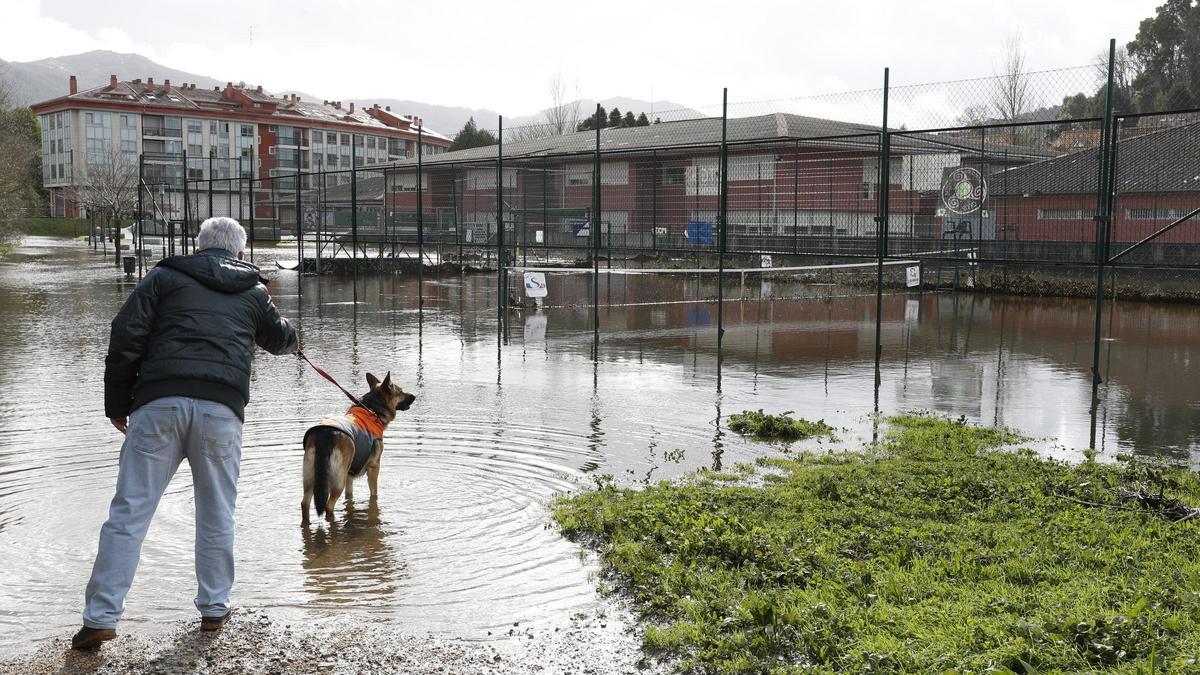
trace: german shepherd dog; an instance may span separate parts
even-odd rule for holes
[[[352,480],[367,473],[371,499],[376,499],[380,461],[383,450],[382,435],[387,426],[395,417],[397,410],[408,410],[417,397],[391,382],[390,371],[382,381],[369,372],[366,377],[370,390],[359,399],[362,405],[353,405],[343,416],[327,418],[308,430],[304,437],[302,525],[309,525],[309,506],[315,496],[317,515],[332,521],[336,503],[344,490],[347,502],[352,502]]]

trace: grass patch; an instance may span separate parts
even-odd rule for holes
[[[4,257],[9,253],[19,247],[19,243],[8,243],[0,242],[0,258]]]
[[[89,221],[84,219],[39,217],[28,217],[19,219],[16,224],[16,229],[23,234],[29,236],[75,237],[87,234],[91,225]]]
[[[1132,463],[1069,465],[996,448],[1020,440],[1008,432],[922,416],[891,417],[888,436],[877,451],[767,459],[759,463],[771,476],[759,488],[702,478],[632,490],[605,484],[598,490],[555,501],[552,513],[566,536],[597,542],[603,560],[646,618],[645,647],[681,656],[681,669],[726,672],[907,672],[967,673],[1102,672],[1200,672],[1200,539],[1195,521],[1178,523],[1137,507],[1093,508],[1078,502],[1113,503],[1113,490],[1132,484],[1152,485],[1192,505],[1200,504],[1200,482],[1193,473]]]
[[[730,416],[728,426],[731,431],[758,441],[771,442],[793,442],[815,437],[824,437],[833,438],[833,429],[822,421],[813,422],[803,419],[792,419],[790,411],[777,415],[767,414],[760,409],[756,411],[747,410]]]

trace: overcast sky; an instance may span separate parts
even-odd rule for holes
[[[879,87],[884,66],[890,66],[894,85],[987,76],[997,72],[1005,39],[1020,33],[1032,71],[1088,64],[1106,48],[1110,36],[1125,44],[1162,0],[972,0],[732,2],[693,0],[686,2],[444,1],[310,0],[268,1],[230,0],[134,2],[83,0],[5,0],[5,19],[0,25],[0,59],[25,61],[97,49],[139,53],[168,66],[216,78],[264,85],[269,90],[300,90],[327,99],[401,98],[448,105],[494,108],[508,115],[529,114],[549,105],[548,82],[557,72],[578,85],[580,96],[600,99],[616,96],[672,101],[696,107],[719,103],[723,85],[734,101],[777,99]]]

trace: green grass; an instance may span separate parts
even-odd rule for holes
[[[777,415],[766,414],[760,409],[756,411],[749,410],[730,416],[728,426],[730,430],[758,441],[788,443],[815,437],[824,437],[833,438],[833,429],[821,421],[813,422],[803,419],[792,419],[790,411]]]
[[[712,672],[1132,673],[1200,671],[1200,539],[1195,522],[1174,523],[1147,511],[1087,507],[1071,500],[1113,502],[1111,487],[1150,483],[1192,505],[1200,504],[1200,481],[1189,471],[1152,469],[1134,463],[1069,465],[1041,459],[1028,452],[997,449],[1020,440],[1009,432],[920,416],[892,417],[888,437],[876,451],[761,459],[759,488],[745,485],[745,478],[702,472],[678,483],[664,482],[640,491],[604,484],[600,489],[555,501],[552,512],[565,535],[598,545],[603,563],[646,618],[645,647],[679,657],[681,670]]]
[[[39,217],[28,217],[19,219],[16,224],[16,229],[24,235],[31,236],[74,237],[87,234],[90,226],[90,222],[84,219]]]

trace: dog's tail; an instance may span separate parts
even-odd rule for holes
[[[321,429],[313,432],[314,450],[314,473],[313,494],[316,512],[319,517],[325,515],[329,491],[329,467],[335,441],[334,432]]]

